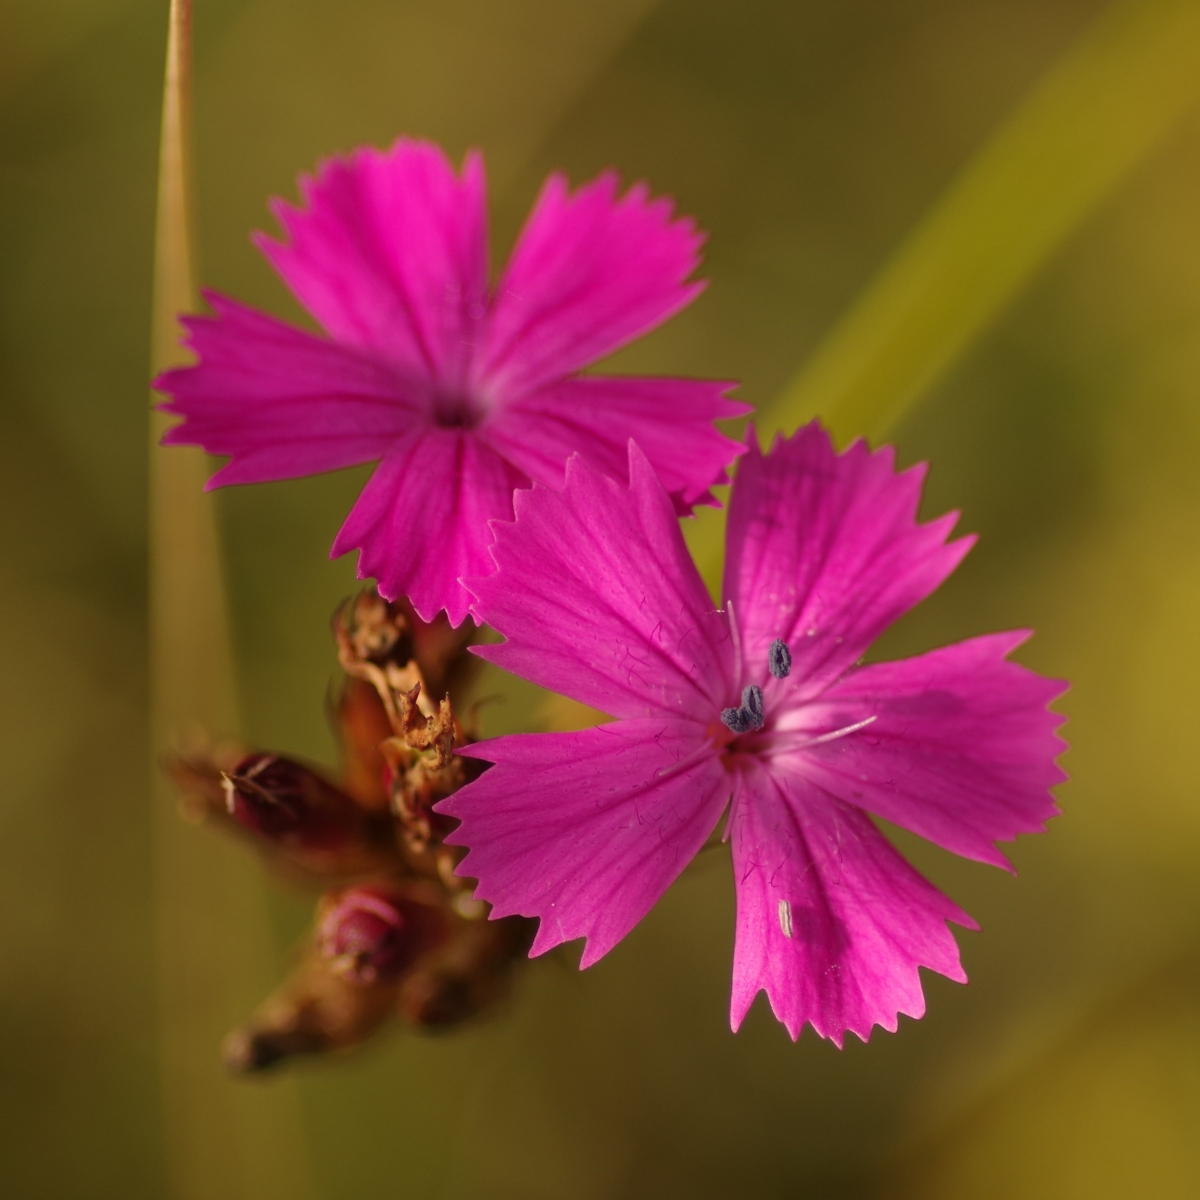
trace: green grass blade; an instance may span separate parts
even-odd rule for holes
[[[294,1081],[284,1080],[267,1092],[228,1080],[219,1063],[220,1036],[267,991],[279,966],[269,926],[261,864],[179,819],[175,798],[158,765],[159,755],[197,727],[228,736],[238,725],[235,679],[214,498],[202,491],[210,467],[200,450],[158,446],[167,419],[152,410],[150,459],[149,598],[150,712],[153,782],[160,1062],[169,1195],[179,1200],[306,1200],[313,1195]],[[196,307],[190,136],[190,0],[172,0],[162,118],[152,326],[152,365],[156,372],[187,359],[179,343],[178,315]]]

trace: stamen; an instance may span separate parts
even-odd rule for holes
[[[815,745],[841,738],[864,728],[873,723],[878,719],[875,714],[858,722],[815,738],[805,745]]]
[[[798,731],[788,734],[781,734],[775,737],[772,749],[783,754],[790,754],[797,750],[805,750],[812,746],[818,746],[825,742],[832,742],[875,724],[879,716],[869,716],[861,721],[857,721],[852,725],[846,725],[832,732],[819,734],[814,738],[805,738],[802,732]]]
[[[789,648],[781,639],[776,639],[770,645],[768,655],[768,664],[771,675],[778,679],[786,678],[790,673],[792,665],[792,659]]]
[[[793,921],[790,903],[786,900],[780,900],[778,906],[778,914],[780,927],[785,937],[790,939],[793,934]]]
[[[727,708],[722,710],[720,719],[732,732],[738,735],[761,729],[765,721],[762,689],[756,685],[749,685],[743,689],[741,706],[737,708]]]
[[[733,641],[735,662],[734,663],[734,679],[741,676],[743,667],[742,648],[739,627],[732,599],[726,602],[726,609],[731,636]]]
[[[720,718],[723,724],[737,736],[750,731],[754,726],[754,716],[741,706],[736,708],[726,708],[721,711]]]
[[[656,780],[662,781],[673,777],[688,770],[703,759],[712,755],[713,751],[712,745],[707,741],[694,751],[668,766],[658,769],[655,773]],[[723,710],[729,712],[737,712],[741,710]]]

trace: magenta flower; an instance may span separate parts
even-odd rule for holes
[[[162,408],[186,418],[163,439],[168,444],[194,444],[231,459],[208,486],[291,478],[378,460],[379,464],[337,536],[331,554],[360,549],[359,575],[374,576],[386,598],[407,595],[426,621],[444,608],[457,626],[471,603],[458,578],[490,570],[488,521],[512,518],[512,490],[538,483],[561,487],[565,461],[575,451],[617,478],[625,478],[628,437],[642,445],[681,514],[712,500],[710,489],[741,449],[711,423],[748,410],[723,396],[730,383],[578,374],[582,369],[655,327],[689,303],[704,285],[686,281],[697,265],[702,234],[639,183],[619,198],[617,177],[609,172],[570,194],[563,176],[550,175],[497,286],[489,291],[484,170],[479,154],[468,154],[460,177],[434,145],[400,139],[389,152],[361,149],[300,180],[304,210],[276,200],[272,208],[290,241],[256,237],[257,245],[328,336],[305,332],[215,293],[205,293],[215,316],[184,319],[198,363],[160,375],[154,386],[173,397]]]
[[[738,905],[730,1022],[736,1030],[760,989],[794,1039],[807,1022],[840,1045],[847,1030],[866,1040],[875,1023],[894,1031],[899,1012],[918,1017],[925,1011],[918,966],[966,981],[947,921],[977,929],[971,918],[917,873],[883,837],[867,814],[875,814],[970,859],[1007,866],[993,842],[1040,830],[1057,809],[1048,789],[1065,777],[1055,764],[1062,718],[1045,708],[1065,688],[1005,659],[1028,633],[990,634],[899,662],[862,666],[857,662],[882,630],[941,585],[974,540],[947,541],[956,513],[922,525],[915,521],[924,468],[895,473],[891,448],[871,453],[861,441],[837,456],[826,433],[814,423],[762,455],[752,437],[730,503],[723,611],[715,609],[683,543],[672,502],[643,454],[631,443],[628,487],[571,458],[562,492],[539,488],[517,494],[515,522],[494,524],[496,573],[470,582],[478,614],[508,639],[477,651],[504,668],[619,718],[585,732],[507,736],[460,751],[495,765],[437,807],[462,822],[449,841],[471,847],[459,873],[475,878],[495,917],[517,913],[541,919],[532,954],[584,936],[583,967],[597,961],[630,931],[708,840],[727,806]]]

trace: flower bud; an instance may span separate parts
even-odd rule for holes
[[[223,779],[228,811],[243,827],[267,840],[293,846],[334,848],[343,844],[355,834],[361,822],[361,816],[353,802],[336,788],[308,768],[291,760],[263,754],[255,754],[244,759]]]
[[[333,715],[340,752],[342,786],[361,808],[369,812],[384,813],[389,809],[390,795],[384,779],[385,765],[379,744],[394,734],[386,708],[376,688],[368,681],[351,676],[346,681],[336,701]]]
[[[415,914],[412,908],[387,888],[359,886],[326,897],[317,924],[317,948],[335,972],[351,982],[367,985],[395,978],[410,961],[418,943]]]

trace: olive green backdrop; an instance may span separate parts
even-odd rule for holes
[[[471,1029],[432,1041],[393,1034],[348,1060],[301,1067],[290,1084],[212,1081],[232,1107],[248,1086],[286,1134],[258,1146],[254,1195],[326,1199],[565,1200],[781,1197],[1193,1197],[1200,1193],[1200,703],[1200,121],[1192,113],[1050,260],[1043,271],[894,431],[902,462],[933,459],[927,512],[956,508],[982,540],[954,580],[889,635],[879,653],[907,653],[991,628],[1036,627],[1021,661],[1072,680],[1064,817],[1014,849],[1019,879],[900,839],[916,862],[982,922],[983,933],[959,935],[970,986],[927,977],[928,1016],[840,1052],[808,1033],[794,1046],[762,1005],[735,1038],[726,1024],[734,897],[722,853],[692,869],[626,943],[582,976],[564,958],[531,964],[506,1010]],[[409,133],[486,151],[497,256],[506,251],[548,168],[582,181],[609,164],[670,194],[709,231],[706,294],[687,312],[616,360],[617,369],[741,378],[746,401],[768,405],[978,147],[1104,8],[1093,0],[196,0],[196,111],[201,279],[286,316],[297,310],[246,238],[269,223],[264,204],[322,156]],[[172,1194],[156,1066],[151,816],[145,770],[145,449],[153,207],[166,4],[144,0],[4,0],[0,6],[0,744],[0,1190],[19,1197],[158,1197]],[[322,697],[334,670],[325,622],[354,575],[326,551],[364,476],[350,473],[223,493],[221,503],[247,736],[274,749],[328,756]],[[230,1023],[281,973],[310,901],[271,887],[273,947],[229,989]],[[509,697],[487,717],[495,730],[548,719],[546,698],[490,677]]]

